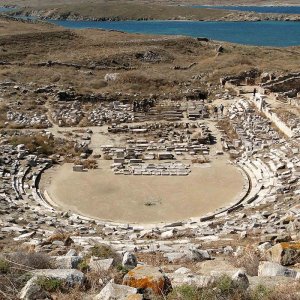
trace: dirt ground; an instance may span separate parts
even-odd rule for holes
[[[224,160],[216,160],[209,165],[193,167],[190,175],[185,177],[177,176],[136,176],[116,175],[109,169],[110,161],[101,161],[99,169],[81,173],[73,172],[71,163],[46,172],[42,178],[42,183],[50,197],[60,208],[100,219],[121,222],[129,222],[146,223],[176,221],[204,215],[216,209],[227,205],[232,202],[235,196],[242,192],[244,180],[240,171]],[[152,206],[147,206],[146,202],[151,202]]]

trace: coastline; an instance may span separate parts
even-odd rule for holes
[[[73,15],[66,17],[62,15],[56,15],[46,16],[41,14],[31,13],[20,14],[18,13],[12,13],[4,14],[16,18],[35,18],[39,20],[46,21],[50,20],[61,21],[75,21],[98,22],[107,22],[130,21],[179,21],[186,22],[184,21],[205,22],[249,22],[272,21],[297,22],[300,22],[300,14],[293,15],[291,14],[260,14],[254,13],[244,16],[231,16],[219,18],[200,19],[194,18],[168,18],[164,19],[152,18],[131,18],[109,17],[103,17],[97,18],[93,17],[77,16]],[[238,13],[240,11],[235,11]]]

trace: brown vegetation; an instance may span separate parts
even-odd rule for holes
[[[4,300],[11,299],[13,300],[18,299],[18,294],[21,289],[31,277],[28,272],[34,269],[40,269],[51,268],[51,263],[49,258],[47,255],[40,253],[35,253],[23,252],[19,251],[19,252],[10,253],[8,254],[2,253],[0,259],[0,300]]]
[[[65,155],[71,156],[76,156],[81,153],[77,153],[74,149],[74,143],[70,141],[49,138],[41,133],[33,135],[21,135],[13,136],[10,141],[12,145],[16,146],[20,144],[24,144],[26,149],[28,149],[30,153],[35,153],[48,156],[55,154],[66,156]]]
[[[232,265],[233,265],[238,268],[243,268],[245,269],[247,274],[251,276],[256,276],[258,275],[258,271],[259,263],[262,259],[261,254],[251,246],[248,246],[243,252],[242,254],[236,257],[232,257],[231,260]]]

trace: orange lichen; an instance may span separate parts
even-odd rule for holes
[[[139,289],[144,289],[148,288],[152,289],[155,294],[162,294],[164,287],[164,282],[163,278],[162,278],[158,280],[154,280],[153,277],[149,276],[151,277],[139,278],[133,278],[135,277],[128,278],[124,280],[123,284]]]
[[[152,289],[154,293],[158,295],[162,295],[164,292],[165,284],[165,280],[166,280],[162,273],[158,271],[160,269],[156,268],[153,268],[149,269],[149,267],[145,266],[139,266],[132,270],[127,273],[123,280],[123,284],[132,287],[139,289]]]
[[[131,295],[127,296],[126,300],[142,300],[143,298],[141,294],[137,294],[135,295]]]
[[[280,242],[280,246],[281,246],[283,250],[291,249],[292,250],[300,250],[300,242],[282,242],[281,244]]]

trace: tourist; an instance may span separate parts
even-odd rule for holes
[[[221,116],[223,116],[224,107],[222,103],[219,108],[221,113]]]
[[[253,93],[253,98],[255,98],[257,90],[255,89],[257,88],[254,88]]]
[[[218,107],[216,106],[214,106],[214,115],[217,119],[218,117]]]

